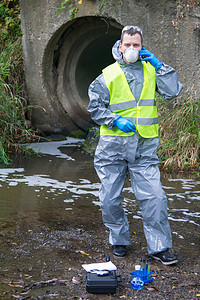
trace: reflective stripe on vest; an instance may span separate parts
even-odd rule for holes
[[[110,102],[108,107],[112,112],[116,113],[121,116],[128,119],[136,125],[137,130],[142,137],[148,138],[152,138],[158,136],[158,120],[156,103],[155,99],[156,78],[155,73],[155,69],[148,63],[142,62],[143,66],[143,70],[144,78],[143,88],[141,93],[140,98],[137,103],[130,89],[124,73],[117,61],[115,63],[109,66],[103,70],[104,77],[110,94]],[[134,134],[133,132],[129,133],[126,133],[120,130],[116,126],[112,130],[108,129],[106,125],[102,125],[100,129],[100,135],[129,136]]]

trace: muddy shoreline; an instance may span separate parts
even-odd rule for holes
[[[23,224],[17,224],[17,228],[5,228],[0,234],[1,245],[6,245],[7,250],[1,257],[1,267],[0,271],[1,289],[1,299],[10,299],[10,297],[21,299],[46,299],[50,298],[57,299],[125,299],[196,299],[199,292],[199,262],[198,253],[188,253],[186,249],[180,249],[176,243],[173,249],[174,252],[178,254],[179,262],[173,266],[164,266],[153,259],[151,263],[151,270],[153,274],[154,281],[145,285],[140,291],[133,290],[130,283],[131,278],[130,274],[134,269],[135,260],[147,255],[145,242],[142,230],[141,222],[131,223],[131,227],[134,226],[134,232],[132,232],[132,245],[128,247],[128,254],[126,258],[122,259],[113,257],[110,245],[107,240],[108,234],[101,222],[99,213],[95,217],[96,221],[92,225],[91,229],[89,225],[90,219],[87,224],[82,224],[79,228],[68,225],[66,221],[53,219],[48,226],[42,222],[37,223],[36,227],[30,222],[26,222],[26,227],[22,229]],[[86,273],[81,266],[85,263],[103,262],[106,255],[110,255],[112,261],[117,267],[117,274],[122,276],[122,282],[119,283],[115,294],[95,295],[86,292]],[[5,239],[8,234],[10,239]]]

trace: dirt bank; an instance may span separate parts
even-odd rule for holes
[[[18,224],[16,228],[12,228],[12,224],[5,224],[5,228],[1,231],[0,240],[3,246],[1,258],[0,280],[1,280],[0,299],[47,299],[51,298],[56,299],[150,299],[197,299],[199,292],[199,258],[197,258],[198,253],[187,253],[187,249],[182,249],[177,246],[173,250],[178,253],[179,263],[174,266],[164,266],[156,261],[151,261],[151,270],[153,273],[153,282],[145,285],[142,290],[136,291],[132,289],[130,282],[131,278],[130,274],[134,269],[134,265],[137,258],[141,259],[142,255],[147,255],[146,248],[141,222],[132,219],[130,226],[135,228],[132,232],[132,246],[128,247],[128,256],[124,259],[117,259],[112,256],[111,248],[107,241],[108,234],[101,222],[100,214],[95,213],[92,219],[88,218],[78,229],[75,222],[69,226],[67,220],[57,220],[56,217],[52,218],[50,225],[46,226],[44,221],[37,222],[37,226],[33,226],[30,219],[25,228],[23,228],[23,224]],[[112,261],[117,267],[117,274],[121,275],[122,279],[117,288],[116,294],[112,295],[97,295],[86,293],[86,274],[81,265],[85,263],[101,262],[105,260],[105,255],[110,255]]]

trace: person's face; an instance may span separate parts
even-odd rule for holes
[[[119,45],[119,49],[123,56],[123,60],[127,63],[130,63],[128,62],[127,62],[124,56],[124,54],[127,48],[130,48],[128,47],[132,46],[138,50],[138,51],[142,50],[142,46],[141,37],[139,34],[132,35],[132,36],[128,34],[125,33],[123,37],[123,39],[121,43]]]

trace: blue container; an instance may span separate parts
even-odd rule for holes
[[[154,273],[152,272],[150,272],[144,269],[142,270],[138,270],[130,273],[130,275],[134,277],[138,277],[142,279],[140,280],[143,280],[144,284],[148,283],[153,281],[153,279],[150,275]]]
[[[144,285],[144,281],[138,276],[134,276],[132,280],[131,279],[131,284],[133,288],[137,290],[141,289]]]

